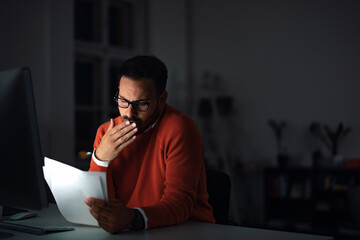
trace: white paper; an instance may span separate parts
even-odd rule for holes
[[[107,193],[106,172],[92,172],[82,171],[78,169],[60,162],[45,157],[45,166],[43,167],[44,177],[52,192],[58,207],[61,213],[67,221],[75,223],[95,226],[99,226],[96,220],[89,212],[89,208],[84,201],[87,197],[92,197],[100,199],[107,200]]]

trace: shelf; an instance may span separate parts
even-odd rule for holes
[[[290,222],[282,226],[283,230],[291,231],[295,229],[294,224],[298,222],[305,224],[305,226],[311,226],[304,229],[304,232],[309,230],[313,233],[319,232],[327,232],[333,234],[337,234],[338,228],[343,222],[349,222],[354,221],[349,211],[347,200],[347,192],[349,188],[356,185],[360,185],[360,170],[324,169],[296,168],[286,169],[270,168],[265,170],[265,198],[266,214],[267,224],[274,220]],[[268,224],[270,227],[275,224]]]
[[[289,203],[287,202],[296,203],[311,202],[312,204],[313,200],[312,199],[306,198],[307,199],[303,198],[299,198],[283,197],[272,197],[268,198],[268,201],[276,202]]]

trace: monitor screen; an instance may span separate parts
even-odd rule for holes
[[[0,206],[5,206],[35,210],[39,210],[47,204],[46,197],[46,189],[42,170],[43,160],[41,154],[40,142],[35,107],[30,70],[26,67],[17,69],[0,72],[0,172]]]

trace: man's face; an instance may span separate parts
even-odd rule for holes
[[[144,131],[155,122],[161,112],[162,104],[159,103],[159,98],[156,93],[155,87],[153,81],[149,79],[134,80],[126,76],[122,76],[120,80],[119,87],[119,93],[118,95],[119,101],[129,101],[133,102],[136,101],[142,105],[150,104],[147,111],[138,111],[132,106],[134,105],[129,104],[128,108],[123,108],[119,107],[120,115],[123,121],[127,120],[131,122],[135,122],[137,126],[138,130],[137,135]]]

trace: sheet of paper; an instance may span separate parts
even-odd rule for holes
[[[45,179],[49,186],[52,192],[58,207],[61,213],[67,221],[75,223],[95,226],[99,226],[97,222],[90,213],[88,207],[83,201],[88,197],[92,197],[100,199],[107,200],[107,195],[106,172],[91,172],[83,171],[63,163],[45,157],[45,165],[43,169]]]

